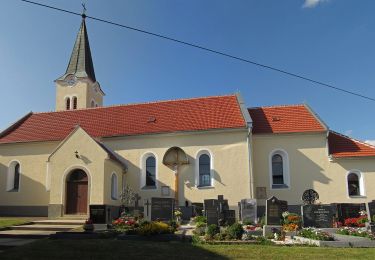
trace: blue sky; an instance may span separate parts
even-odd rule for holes
[[[86,0],[87,14],[187,41],[297,73],[375,98],[375,29],[375,1],[371,0],[224,0],[125,0],[112,1]],[[375,126],[374,113],[375,103],[320,87],[310,83],[199,50],[187,47],[139,33],[101,23],[88,19],[87,24],[97,79],[106,93],[105,105],[226,94],[240,91],[248,106],[261,106],[285,104],[308,103],[332,129],[362,140],[375,140]],[[14,0],[1,1],[0,16],[0,71],[2,95],[0,125],[1,130],[30,111],[53,111],[55,104],[55,90],[53,80],[64,74],[80,23],[80,17],[38,7]],[[75,0],[38,1],[79,12],[81,11],[81,1]]]

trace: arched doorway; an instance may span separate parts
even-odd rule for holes
[[[76,169],[69,174],[66,181],[66,214],[87,214],[88,200],[88,177],[84,170]]]

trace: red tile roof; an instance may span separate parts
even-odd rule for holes
[[[68,111],[40,113],[32,113],[22,119],[14,125],[0,134],[0,143],[62,140],[71,132],[76,125],[79,125],[93,137],[103,137],[160,133],[232,128],[245,128],[246,124],[244,119],[236,95],[229,95],[227,96],[222,96],[198,98],[125,105]]]
[[[336,132],[330,131],[328,138],[329,146],[329,152],[332,156],[336,158],[351,157],[356,157],[375,156],[375,146],[370,145],[343,135]]]
[[[323,132],[327,130],[324,124],[318,120],[311,110],[305,105],[288,105],[284,106],[260,107],[250,108],[248,110],[253,121],[253,133],[256,134],[281,133],[311,132]]]

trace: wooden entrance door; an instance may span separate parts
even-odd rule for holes
[[[75,170],[69,175],[67,180],[66,199],[66,214],[87,214],[88,200],[88,181],[87,174],[82,170]]]

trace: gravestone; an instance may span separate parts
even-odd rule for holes
[[[224,210],[224,214],[225,224],[227,225],[231,225],[235,223],[236,222],[235,211],[236,210]]]
[[[243,221],[251,221],[252,223],[256,223],[257,219],[257,201],[254,199],[242,199],[239,204],[240,208],[239,207],[240,216],[240,220]]]
[[[341,204],[337,204],[336,203],[338,220],[343,223],[347,218],[356,218],[360,216],[360,214],[359,212],[363,210],[366,210],[366,205],[363,203],[339,203]]]
[[[282,214],[283,212],[287,211],[288,207],[287,201],[279,200],[274,196],[272,197],[266,201],[266,225],[279,225],[281,224]]]
[[[174,199],[172,198],[157,198],[153,197],[151,200],[151,219],[152,221],[157,220],[164,221],[168,221],[173,219],[174,211]]]
[[[213,224],[218,225],[219,219],[219,205],[218,200],[214,199],[207,199],[209,200],[204,200],[204,209],[205,215],[207,219],[207,225],[209,225]]]
[[[90,213],[90,218],[93,222],[95,224],[106,224],[107,218],[106,216],[107,214],[106,206],[104,205],[90,205],[89,209]]]
[[[370,202],[369,201],[368,206],[369,211],[368,213],[371,220],[371,222],[375,222],[375,221],[373,221],[375,214],[375,200],[374,200]]]
[[[226,218],[225,211],[229,210],[229,207],[228,200],[225,200],[223,195],[218,195],[218,206],[219,204],[218,211],[219,221],[219,225],[222,226],[226,224]]]
[[[334,212],[334,208],[330,205],[320,205],[308,204],[310,205],[306,205],[302,206],[303,226],[306,227],[327,228],[332,228],[333,226]]]
[[[198,216],[203,216],[203,214],[204,204],[202,203],[192,203],[193,209],[193,215]]]

